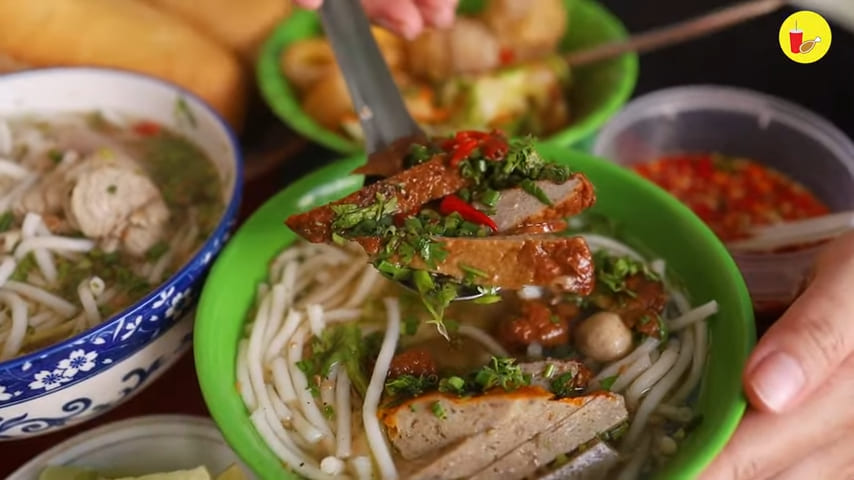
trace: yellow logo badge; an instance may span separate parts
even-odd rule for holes
[[[805,10],[793,13],[782,24],[779,33],[779,42],[784,54],[793,61],[804,64],[814,63],[826,55],[831,45],[832,36],[830,28],[826,20],[820,15],[814,12]]]

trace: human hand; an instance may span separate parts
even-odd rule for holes
[[[762,480],[771,478],[783,480],[849,480],[854,478],[854,235],[848,234],[829,244],[818,259],[814,277],[805,291],[760,341],[748,360],[744,378],[745,390],[753,409],[747,413],[725,449],[700,478],[704,480]]]
[[[380,25],[393,31],[408,39],[415,38],[425,27],[433,27],[442,28],[450,26],[454,20],[458,0],[362,0],[362,3],[369,18]],[[322,5],[323,0],[296,0],[297,5],[305,8],[316,9]]]

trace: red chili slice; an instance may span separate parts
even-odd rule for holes
[[[441,202],[439,208],[440,213],[446,216],[455,213],[459,213],[464,220],[481,225],[487,226],[494,231],[498,230],[496,223],[487,215],[466,202],[456,195],[447,195]]]

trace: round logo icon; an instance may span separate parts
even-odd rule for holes
[[[779,33],[779,42],[784,54],[793,61],[804,64],[814,63],[824,57],[830,48],[832,37],[830,28],[826,20],[820,15],[814,12],[805,10],[793,13],[782,24]]]

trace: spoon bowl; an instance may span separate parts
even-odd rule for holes
[[[392,147],[401,148],[401,143],[426,137],[410,115],[370,29],[370,25],[359,0],[338,0],[324,2],[319,12],[324,29],[342,73],[365,135],[365,143],[368,157]],[[454,301],[474,300],[484,295],[484,290],[459,284],[457,288],[457,295]],[[407,289],[418,292],[411,281],[392,279]],[[366,176],[364,186],[379,181],[380,177]]]

